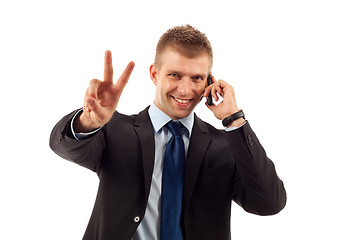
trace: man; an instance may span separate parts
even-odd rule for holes
[[[212,78],[213,85],[206,86],[206,80],[211,72],[212,64],[212,48],[205,35],[189,25],[171,28],[160,38],[156,51],[155,63],[150,66],[150,76],[156,88],[154,103],[138,114],[130,116],[123,115],[115,111],[118,101],[134,67],[131,61],[114,85],[111,52],[105,51],[104,81],[93,79],[85,94],[83,108],[64,117],[54,128],[51,135],[50,146],[60,156],[92,170],[98,174],[100,181],[97,197],[91,217],[83,239],[147,239],[156,239],[217,240],[230,239],[230,223],[231,203],[232,199],[248,212],[260,215],[272,215],[282,210],[286,202],[286,193],[282,182],[278,177],[274,167],[237,105],[233,88],[225,81]],[[222,95],[222,103],[207,106],[225,126],[226,130],[218,130],[198,118],[193,111],[202,98],[212,96],[217,102]]]

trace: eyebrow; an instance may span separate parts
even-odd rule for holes
[[[176,70],[171,70],[171,69],[166,72],[171,73],[172,73],[182,76],[187,75],[183,73]],[[193,74],[191,74],[191,77],[199,77],[206,78],[207,76],[207,74],[197,73]]]

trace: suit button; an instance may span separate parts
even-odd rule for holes
[[[248,143],[250,146],[254,144],[253,141],[252,137],[249,133],[249,135],[247,135]]]
[[[140,221],[140,217],[138,216],[137,216],[132,220],[136,223],[138,223]]]

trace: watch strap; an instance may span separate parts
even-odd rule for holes
[[[226,127],[228,126],[233,122],[238,119],[243,117],[245,120],[245,116],[242,110],[239,111],[223,119],[222,122],[223,126]]]

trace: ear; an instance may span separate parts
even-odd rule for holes
[[[158,72],[157,68],[154,63],[152,64],[151,65],[149,71],[150,69],[150,75],[151,79],[155,86],[156,85],[157,87],[157,82]]]

